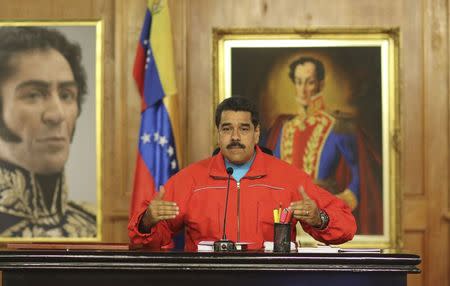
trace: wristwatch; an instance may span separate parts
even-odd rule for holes
[[[321,225],[317,228],[320,230],[321,230],[325,229],[328,225],[329,221],[329,217],[328,217],[327,213],[322,210],[319,211],[319,216],[321,220]]]

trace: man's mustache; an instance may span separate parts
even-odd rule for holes
[[[227,149],[234,148],[234,147],[238,147],[244,149],[245,147],[246,146],[242,144],[239,142],[236,141],[232,142],[226,146]]]

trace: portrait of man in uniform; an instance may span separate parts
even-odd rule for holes
[[[368,138],[367,134],[358,123],[357,107],[351,107],[346,109],[339,107],[333,109],[328,107],[323,92],[326,82],[325,77],[326,71],[321,60],[311,56],[300,56],[290,62],[288,75],[295,88],[295,98],[298,105],[298,112],[294,114],[280,114],[267,132],[266,147],[274,151],[275,156],[304,170],[314,178],[316,183],[343,200],[353,211],[357,219],[359,233],[368,234],[379,234],[383,233],[382,208],[381,169],[381,156]],[[341,86],[340,90],[345,96],[352,99],[367,96],[361,93],[367,92],[366,84],[349,72],[346,66],[340,69],[344,76],[339,82]]]
[[[69,39],[59,30],[46,27],[0,27],[0,106],[0,238],[95,238],[97,234],[97,210],[95,204],[74,200],[70,193],[78,190],[69,190],[66,171],[73,141],[77,132],[77,123],[83,110],[88,92],[86,71],[82,63],[82,50],[79,44]]]
[[[396,95],[394,91],[395,73],[393,66],[395,40],[377,35],[375,40],[364,40],[364,35],[348,34],[340,31],[333,34],[324,34],[320,31],[305,35],[268,30],[253,33],[237,30],[216,31],[215,38],[215,93],[219,101],[223,98],[237,96],[249,98],[257,105],[261,116],[261,145],[271,150],[275,156],[303,170],[311,176],[317,184],[344,201],[352,209],[358,227],[354,243],[395,245],[397,218],[394,211],[396,203],[391,196],[396,193],[395,185],[387,175],[397,163],[392,143],[388,145],[396,120],[387,121],[387,114],[395,120],[396,115],[394,107]]]

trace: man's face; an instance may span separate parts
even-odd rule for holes
[[[255,145],[259,142],[260,131],[259,126],[255,128],[251,120],[251,113],[243,111],[222,111],[218,132],[218,144],[223,155],[227,159],[232,163],[238,165],[243,164],[250,160],[254,152]]]
[[[312,99],[322,88],[323,84],[323,80],[319,81],[317,78],[316,69],[315,65],[311,62],[306,62],[296,66],[294,73],[294,82],[296,91],[297,99],[300,105],[307,107],[310,103]]]
[[[78,114],[77,98],[78,91],[71,68],[65,58],[55,50],[51,49],[43,51],[31,51],[17,54],[11,59],[10,66],[15,68],[15,72],[12,76],[5,80],[0,90],[3,103],[3,119],[7,128],[21,139],[21,142],[6,142],[0,139],[0,158],[20,166],[32,172],[43,174],[51,174],[62,170],[68,158],[70,143]]]

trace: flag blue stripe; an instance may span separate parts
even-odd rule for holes
[[[174,138],[168,113],[162,101],[160,101],[146,109],[142,114],[140,135],[139,146],[139,150],[147,167],[154,179],[156,188],[157,187],[165,183],[169,178],[172,175],[178,171],[178,165],[176,159],[176,154]]]
[[[145,67],[144,84],[144,99],[147,105],[150,106],[154,104],[160,100],[165,96],[161,81],[159,75],[155,60],[152,51],[150,41],[150,37],[151,25],[152,19],[151,14],[147,8],[147,10],[143,27],[140,37],[140,43],[144,49],[145,59],[146,63]]]
[[[164,92],[156,65],[153,55],[154,54],[150,54],[147,68],[145,75],[144,82],[144,96],[147,106],[155,105],[158,101],[163,99],[165,95]]]

